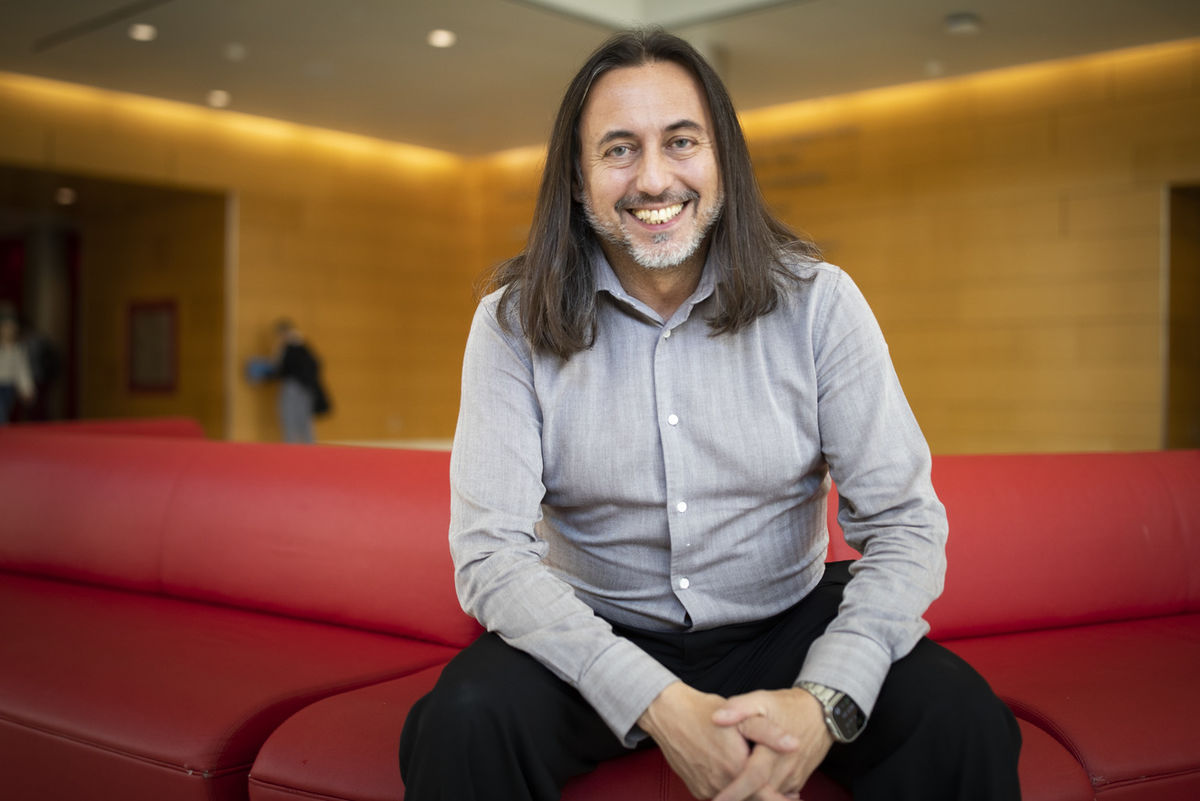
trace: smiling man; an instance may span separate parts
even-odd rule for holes
[[[451,465],[451,547],[462,606],[489,630],[447,666],[434,690],[414,706],[405,725],[399,755],[408,801],[558,798],[565,781],[630,748],[657,745],[696,798],[793,800],[818,767],[868,801],[998,801],[1018,798],[1016,720],[970,667],[926,638],[923,613],[942,587],[947,519],[930,482],[928,449],[903,395],[877,324],[855,284],[765,210],[733,106],[717,75],[686,42],[659,31],[620,33],[596,51],[572,81],[558,112],[527,248],[497,271],[496,286],[477,309],[464,358],[462,400]],[[839,483],[841,528],[861,559],[828,565],[825,503],[831,478]]]

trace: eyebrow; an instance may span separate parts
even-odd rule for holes
[[[600,146],[604,145],[613,140],[625,138],[636,138],[636,135],[631,131],[620,129],[607,132],[597,143]],[[684,129],[693,129],[699,131],[704,129],[698,122],[687,119],[681,119],[671,124],[666,127],[666,132],[673,132]]]

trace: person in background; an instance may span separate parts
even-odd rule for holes
[[[25,351],[18,338],[19,330],[16,316],[10,309],[0,309],[0,425],[6,425],[9,421],[18,400],[26,404],[32,403],[36,395],[32,373]]]
[[[477,308],[464,357],[461,405],[452,453],[450,542],[459,601],[488,631],[446,665],[434,689],[412,706],[399,745],[407,801],[555,800],[569,778],[652,740],[695,797],[723,801],[796,799],[817,766],[850,789],[856,801],[1016,801],[1020,732],[1012,714],[971,666],[928,638],[924,612],[943,587],[947,518],[931,482],[931,454],[900,387],[878,324],[853,280],[770,214],[757,187],[748,150],[727,90],[711,67],[682,39],[654,30],[620,33],[596,51],[572,80],[557,114],[527,249],[499,268],[495,287]],[[826,500],[831,479],[839,486],[839,523],[860,560],[827,564]]]
[[[291,319],[282,318],[275,323],[276,348],[268,376],[279,381],[278,404],[279,419],[285,443],[310,444],[314,442],[313,424],[314,416],[328,413],[328,403],[321,379],[321,363]]]

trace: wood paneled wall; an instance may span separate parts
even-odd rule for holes
[[[80,414],[88,418],[185,415],[202,420],[208,436],[221,437],[225,401],[222,332],[225,328],[225,300],[221,269],[224,259],[225,200],[222,196],[187,193],[155,193],[155,198],[124,204],[119,213],[88,214],[81,229],[80,302]],[[170,391],[136,391],[129,388],[129,312],[132,303],[152,303],[165,300],[174,301],[178,336],[172,352],[177,371],[176,386]]]
[[[1164,445],[1169,296],[1164,239],[1170,186],[1200,185],[1200,42],[1192,41],[747,112],[742,117],[765,196],[780,216],[816,239],[860,283],[881,321],[903,383],[934,450],[943,453],[1157,448]],[[317,427],[325,440],[449,438],[454,428],[461,352],[479,280],[488,266],[520,250],[531,219],[542,155],[536,148],[473,160],[221,113],[154,103],[11,76],[0,76],[0,111],[15,124],[0,132],[0,160],[27,166],[99,173],[117,178],[223,191],[231,198],[224,332],[192,332],[224,339],[229,354],[223,378],[229,413],[220,423],[237,440],[276,437],[271,393],[244,383],[239,367],[248,356],[266,351],[269,325],[279,314],[294,317],[325,359],[337,413]]]
[[[765,195],[781,217],[812,235],[861,284],[888,337],[898,371],[934,450],[942,452],[1157,448],[1163,444],[1165,198],[1168,185],[1200,181],[1200,47],[1193,41],[777,108],[745,115],[745,125]]]
[[[460,358],[474,304],[472,282],[478,271],[476,220],[467,200],[467,161],[449,154],[253,118],[17,76],[0,76],[0,160],[16,165],[66,173],[95,174],[118,180],[214,191],[228,197],[230,213],[212,233],[230,239],[207,249],[209,259],[158,263],[158,268],[202,273],[171,284],[221,287],[224,316],[181,316],[185,358],[194,342],[222,343],[224,367],[217,376],[203,375],[226,402],[197,407],[181,395],[147,400],[121,391],[108,376],[115,369],[108,345],[90,347],[83,363],[84,412],[107,415],[166,413],[198,414],[208,430],[240,440],[278,439],[273,390],[247,383],[241,369],[248,357],[270,351],[270,326],[280,315],[293,318],[323,358],[336,413],[318,423],[317,437],[324,440],[449,438],[456,420]],[[104,280],[84,280],[84,316],[96,321],[88,336],[103,344],[121,337],[115,298]],[[84,262],[112,260],[116,241],[165,229],[132,221],[112,236],[86,231],[81,246]],[[165,223],[186,230],[187,221]]]

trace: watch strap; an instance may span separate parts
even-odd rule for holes
[[[837,742],[846,743],[852,742],[861,732],[865,723],[865,717],[855,702],[845,693],[815,682],[803,681],[797,685],[812,694],[822,706],[826,725],[831,735]]]

